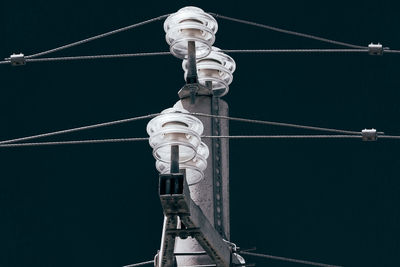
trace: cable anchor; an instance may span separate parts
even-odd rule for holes
[[[378,43],[379,44],[370,43],[368,46],[368,51],[369,55],[383,55],[384,48],[383,48],[382,44]]]
[[[10,60],[11,65],[14,66],[21,66],[26,64],[26,60],[24,54],[21,53],[17,54],[13,53],[8,60]]]

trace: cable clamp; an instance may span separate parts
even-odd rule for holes
[[[24,65],[26,64],[26,60],[24,54],[20,53],[18,54],[12,54],[9,59],[12,66],[19,66]]]
[[[383,53],[383,49],[384,51],[382,44],[378,43],[379,44],[370,43],[368,46],[368,53],[371,55],[382,55]]]
[[[362,140],[365,141],[376,141],[377,139],[377,133],[376,129],[372,129],[374,128],[370,129],[366,129],[362,130]]]

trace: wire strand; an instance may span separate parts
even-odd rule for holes
[[[238,135],[234,136],[202,136],[202,138],[221,139],[361,139],[362,137],[363,136],[351,135]]]
[[[66,141],[44,142],[22,143],[0,144],[0,147],[8,148],[19,147],[31,147],[42,146],[63,145],[69,145],[84,144],[88,144],[109,143],[114,143],[133,142],[142,141],[146,141],[150,138],[144,137],[140,137],[138,138],[129,138],[107,139],[101,139],[79,140]]]
[[[145,265],[150,264],[154,264],[154,260],[150,260],[152,261],[148,261],[134,264],[126,265],[122,267],[133,267]]]
[[[223,49],[222,52],[229,53],[281,53],[368,53],[368,49]]]
[[[381,138],[386,139],[400,139],[400,136],[385,135],[379,136],[380,139],[383,139]]]
[[[314,266],[329,267],[342,267],[344,266],[337,265],[333,265],[316,262],[309,261],[283,257],[257,253],[249,252],[242,251],[238,253],[240,254],[247,255],[251,256],[264,258],[278,260],[283,261],[296,263],[310,265]]]
[[[383,49],[384,53],[391,53],[400,54],[400,50],[385,49],[384,50]]]
[[[147,137],[135,137],[131,138],[127,138],[105,139],[98,139],[80,140],[45,142],[21,143],[12,143],[0,144],[0,147],[4,148],[23,147],[47,146],[56,145],[64,145],[87,144],[112,143],[134,142],[143,141],[147,141],[150,139]],[[234,136],[201,136],[201,138],[220,139],[315,139],[362,139],[362,136],[352,135],[238,135]],[[400,139],[400,136],[379,136],[379,139]]]
[[[357,138],[362,136],[361,132],[343,130],[337,129],[317,127],[286,123],[276,122],[261,120],[257,120],[233,117],[219,115],[215,115],[202,113],[189,113],[189,114],[197,116],[216,118],[225,119],[236,121],[258,124],[278,126],[320,131],[331,132],[345,134],[349,135],[353,135]],[[135,121],[144,119],[153,118],[161,113],[155,113],[142,116],[108,122],[85,126],[69,129],[46,133],[30,136],[0,141],[0,145],[25,141],[46,137],[79,131],[114,125]],[[275,136],[270,136],[267,138],[289,138],[290,136],[293,138],[310,138],[306,136],[312,136],[316,138],[350,138],[345,135],[288,135],[286,136],[278,135]],[[255,138],[258,136],[252,137],[240,137],[226,136],[218,138]],[[378,132],[379,138],[385,138],[384,132]],[[396,139],[396,136],[387,136],[386,138]],[[213,138],[212,136],[207,138]]]
[[[312,39],[324,42],[338,45],[353,48],[358,48],[365,49],[366,47],[338,41],[333,40],[308,34],[287,30],[263,24],[253,22],[245,20],[239,19],[234,18],[214,13],[208,13],[210,14],[217,18],[221,18],[227,20],[236,22],[249,25],[267,29],[274,31],[283,33],[291,35],[298,36],[310,39]]]
[[[104,59],[120,58],[137,57],[152,56],[156,56],[171,55],[171,53],[169,52],[150,52],[146,53],[138,53],[120,54],[102,55],[82,56],[60,57],[40,58],[26,59],[26,62],[41,62],[62,61],[81,60]]]
[[[361,135],[361,132],[345,130],[328,128],[309,126],[295,124],[287,123],[275,122],[262,120],[258,120],[241,118],[225,116],[220,115],[216,115],[201,113],[189,113],[196,116],[210,117],[215,118],[225,119],[234,121],[238,121],[250,123],[269,125],[285,127],[297,128],[302,129],[319,131],[332,132],[336,133],[349,134]],[[382,134],[381,131],[380,134]]]
[[[151,19],[121,28],[101,34],[85,39],[69,44],[65,45],[52,49],[38,53],[30,55],[25,57],[27,59],[41,56],[59,51],[65,49],[82,44],[95,40],[109,36],[118,33],[142,26],[150,23],[156,21],[160,20],[168,16],[169,16],[169,14],[165,14]]]
[[[25,137],[13,139],[8,140],[0,141],[0,144],[6,144],[18,142],[22,141],[26,141],[34,139],[52,136],[62,134],[74,132],[91,129],[119,124],[135,121],[145,119],[152,118],[160,114],[161,113],[154,113],[156,114],[151,114],[142,116],[119,120],[108,122],[91,125],[80,127],[69,129],[52,132]]]
[[[24,61],[29,62],[42,62],[65,61],[82,60],[105,59],[124,58],[135,57],[156,56],[160,56],[171,55],[172,52],[164,51],[162,52],[144,52],[138,53],[116,54],[95,55],[81,56],[55,57],[41,58],[28,58]],[[368,53],[368,49],[235,49],[220,50],[226,53],[290,53]],[[4,61],[0,61],[0,64],[7,64],[12,63],[8,60]]]
[[[244,53],[246,54],[251,53],[258,54],[271,53],[275,54],[286,53],[303,53],[307,54],[320,53],[367,53],[370,51],[367,49],[321,49],[315,48],[317,49],[224,49],[220,51],[227,53]],[[105,59],[122,58],[137,57],[154,56],[158,56],[171,55],[172,52],[164,51],[162,52],[142,52],[138,53],[116,54],[95,55],[83,56],[54,57],[42,58],[28,58],[24,61],[29,62],[41,62],[64,61],[82,60]],[[400,50],[393,50],[387,49],[383,52],[398,54],[400,54]],[[9,60],[0,61],[0,64],[9,64],[12,62]]]

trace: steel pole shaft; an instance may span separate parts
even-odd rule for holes
[[[201,209],[210,222],[218,231],[222,237],[228,240],[230,236],[229,215],[229,140],[223,139],[214,144],[212,139],[203,139],[202,141],[206,143],[210,151],[210,155],[207,161],[207,168],[204,173],[204,178],[200,183],[190,186],[190,193],[193,200]],[[194,104],[190,98],[181,99],[176,105],[180,106],[191,112],[223,115],[228,117],[228,104],[221,99],[216,99],[211,96],[196,96]],[[228,121],[224,120],[204,117],[198,117],[202,122],[204,126],[204,135],[229,135],[229,128]],[[190,253],[204,251],[194,238],[189,238],[184,240],[177,237],[175,248],[175,253]],[[208,256],[202,255],[194,255],[190,256],[177,256],[178,266],[188,266],[195,265],[212,264]]]

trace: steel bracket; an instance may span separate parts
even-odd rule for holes
[[[366,129],[362,130],[362,140],[365,141],[376,141],[377,139],[377,133],[376,129]]]
[[[180,98],[181,99],[187,98],[189,97],[193,97],[193,93],[195,95],[207,96],[212,95],[212,90],[211,90],[204,86],[198,83],[189,83],[191,84],[186,84],[179,90],[178,95]]]
[[[9,59],[12,66],[21,66],[26,64],[26,60],[24,54],[20,53],[18,54],[12,54]]]
[[[371,55],[382,55],[383,53],[383,48],[382,44],[379,43],[377,44],[370,43],[368,46],[368,53]]]
[[[227,243],[209,221],[200,208],[193,201],[190,196],[190,192],[186,181],[183,174],[164,174],[160,176],[160,199],[165,216],[161,248],[159,253],[160,257],[159,262],[159,267],[168,267],[172,266],[174,257],[173,250],[170,248],[175,241],[175,237],[180,236],[184,237],[193,236],[203,248],[208,255],[217,267],[229,267],[236,264],[241,264],[238,258]],[[180,230],[174,220],[170,223],[171,218],[177,218],[179,217],[181,224]],[[170,191],[167,193],[169,184]],[[178,186],[174,186],[177,181]]]
[[[222,174],[222,164],[221,160],[222,158],[221,143],[221,139],[216,138],[212,140],[212,149],[213,171],[213,179],[214,201],[213,199],[214,207],[214,224],[215,228],[219,233],[222,237],[226,238],[223,219],[223,202],[222,181],[223,183]],[[217,136],[221,135],[221,127],[219,118],[212,118],[212,135]],[[219,98],[213,96],[211,106],[211,115],[219,115]],[[209,85],[210,90],[212,85]]]

